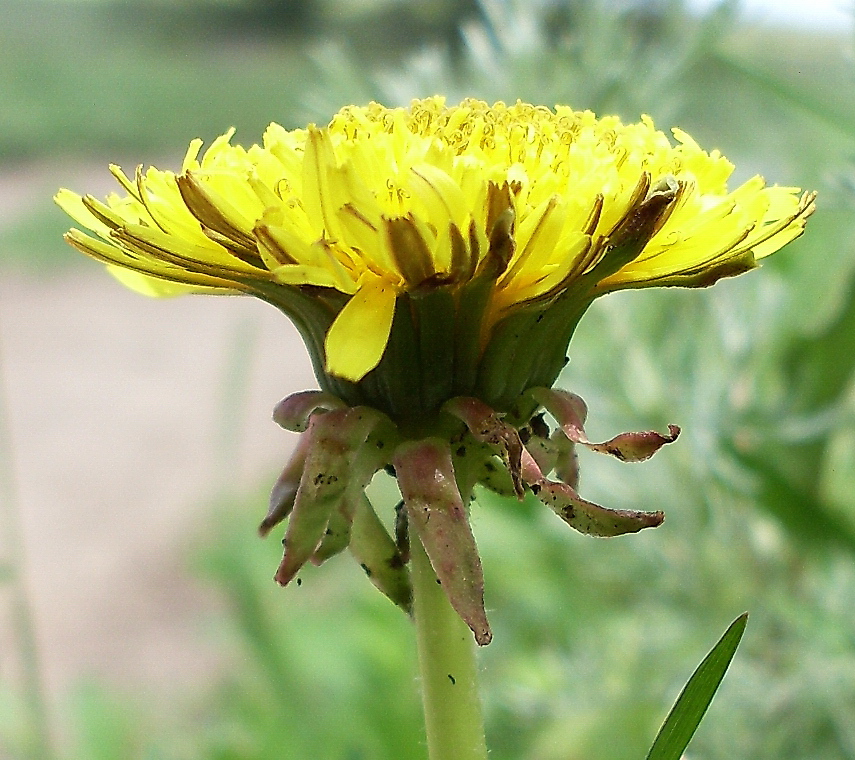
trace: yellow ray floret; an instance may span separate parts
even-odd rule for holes
[[[111,169],[125,192],[102,201],[63,190],[55,198],[61,207],[97,238],[73,229],[66,238],[78,249],[108,264],[124,283],[153,296],[187,292],[269,294],[274,291],[341,294],[338,311],[326,336],[326,371],[339,377],[357,381],[378,364],[388,343],[397,297],[439,287],[455,291],[489,270],[495,279],[481,328],[485,333],[513,311],[554,299],[583,282],[591,297],[618,289],[660,285],[703,286],[747,268],[801,234],[815,197],[792,188],[769,186],[758,176],[731,190],[726,184],[734,167],[716,151],[704,152],[686,133],[674,128],[672,141],[646,117],[633,125],[560,106],[553,110],[521,103],[489,105],[472,99],[451,107],[437,96],[394,110],[376,104],[342,109],[326,127],[289,131],[271,123],[261,144],[245,148],[231,143],[233,130],[216,139],[201,156],[201,141],[192,142],[179,173],[151,168],[130,178],[115,166]],[[610,265],[610,251],[633,240],[632,255]],[[491,255],[502,261],[491,269],[484,264]],[[656,219],[640,222],[649,207]],[[504,244],[495,230],[507,230]]]

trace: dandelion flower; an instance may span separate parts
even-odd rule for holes
[[[451,395],[472,394],[504,407],[529,384],[552,385],[577,318],[596,296],[621,289],[657,286],[701,287],[746,270],[802,233],[814,196],[752,178],[731,191],[726,184],[734,166],[716,151],[705,153],[684,131],[673,129],[675,145],[646,118],[627,126],[615,117],[596,118],[591,112],[467,100],[453,107],[437,96],[395,110],[376,105],[343,108],[326,127],[289,131],[271,123],[260,146],[232,145],[233,129],[216,140],[201,156],[201,141],[190,143],[181,172],[138,169],[133,181],[116,166],[111,169],[125,192],[102,201],[61,190],[57,202],[96,238],[73,229],[67,236],[71,245],[104,262],[127,284],[151,295],[188,292],[252,294],[273,303],[293,318],[309,340],[325,389],[396,414],[396,400],[368,379],[380,362],[401,363],[442,379],[442,387],[407,396],[429,414]],[[517,366],[500,381],[491,377],[505,360]],[[360,394],[346,382],[365,385]]]
[[[347,106],[326,125],[291,131],[271,123],[259,145],[243,148],[228,131],[202,152],[201,140],[191,142],[180,172],[138,168],[133,179],[111,166],[122,192],[103,201],[61,190],[56,202],[89,232],[73,229],[65,236],[74,247],[103,262],[125,284],[151,296],[197,293],[251,294],[278,307],[294,321],[306,341],[322,391],[285,400],[276,413],[280,423],[305,435],[277,484],[263,531],[290,514],[285,556],[277,578],[285,584],[310,557],[318,561],[348,545],[387,594],[406,608],[409,596],[402,572],[406,552],[389,541],[361,491],[377,469],[394,467],[412,524],[450,598],[481,644],[490,640],[480,590],[480,567],[463,505],[476,482],[510,494],[532,491],[575,529],[610,536],[658,524],[660,513],[613,512],[584,501],[577,495],[574,446],[582,445],[629,460],[645,459],[680,432],[625,434],[599,445],[584,438],[585,403],[572,394],[550,390],[566,361],[567,348],[578,321],[595,298],[617,290],[658,286],[702,287],[743,272],[800,235],[814,206],[814,194],[767,184],[759,175],[729,189],[733,165],[717,151],[706,152],[681,129],[665,135],[646,116],[633,125],[586,111],[466,100],[451,107],[437,96],[400,108]],[[545,429],[541,408],[557,423],[554,434]]]

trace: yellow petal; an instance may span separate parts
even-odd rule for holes
[[[327,373],[356,382],[362,378],[380,362],[388,341],[395,309],[396,291],[386,279],[368,273],[356,292],[341,311],[330,328],[325,342]]]
[[[336,207],[333,198],[334,190],[330,182],[330,173],[336,166],[335,156],[328,130],[310,129],[306,145],[302,170],[302,183],[303,189],[302,202],[313,233],[319,237],[325,235],[335,237],[338,230],[335,218]]]
[[[272,270],[275,281],[282,284],[307,285],[335,288],[338,284],[334,274],[327,269],[321,267],[297,264],[299,265],[284,265]]]
[[[63,188],[56,193],[54,200],[59,207],[81,226],[85,226],[103,237],[109,236],[109,228],[94,215],[85,205],[81,196],[67,189]]]
[[[135,292],[151,297],[171,297],[191,293],[206,293],[221,292],[214,289],[164,280],[137,272],[118,265],[107,265],[107,269],[112,276],[122,284]]]

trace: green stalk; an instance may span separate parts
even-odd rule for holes
[[[414,611],[428,748],[430,760],[486,760],[487,754],[482,708],[478,690],[474,640],[471,631],[452,608],[439,582],[421,543],[413,536],[411,550]]]

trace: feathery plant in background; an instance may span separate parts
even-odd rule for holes
[[[304,97],[302,117],[308,121],[329,115],[356,93],[364,100],[376,99],[388,104],[405,105],[412,97],[439,89],[452,101],[468,97],[499,100],[572,104],[599,113],[616,113],[629,119],[650,111],[657,122],[675,123],[685,116],[686,90],[709,62],[723,31],[734,23],[736,3],[723,2],[702,18],[689,12],[682,2],[623,3],[541,0],[478,3],[479,11],[454,33],[464,41],[461,57],[449,56],[448,45],[437,41],[414,52],[404,66],[366,57],[351,41],[329,38],[311,58],[315,76],[325,84]],[[365,20],[369,28],[380,21],[383,11]],[[342,78],[341,71],[361,73],[357,78]]]

